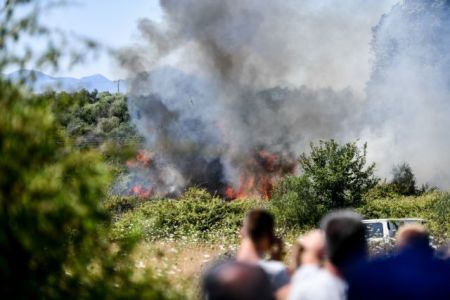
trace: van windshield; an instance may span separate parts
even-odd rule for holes
[[[383,236],[383,227],[382,223],[378,222],[374,222],[376,223],[365,223],[366,234],[366,238],[382,238]]]

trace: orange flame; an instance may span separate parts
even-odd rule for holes
[[[131,159],[127,161],[127,166],[130,167],[147,167],[151,164],[153,160],[153,156],[152,153],[149,152],[144,150],[140,150],[134,159]]]
[[[130,191],[131,194],[140,198],[147,198],[151,196],[152,192],[151,190],[145,188],[140,185],[135,185],[137,186],[133,186]]]
[[[295,162],[290,162],[286,161],[267,151],[263,150],[255,153],[254,157],[246,162],[246,171],[242,174],[238,184],[235,186],[228,186],[225,190],[224,195],[226,199],[231,200],[247,198],[261,198],[266,200],[270,199],[276,183],[284,174],[292,173],[295,167]]]

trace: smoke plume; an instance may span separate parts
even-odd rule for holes
[[[388,173],[393,164],[405,161],[410,162],[419,182],[427,182],[443,188],[450,188],[450,141],[449,137],[450,117],[450,1],[438,0],[433,1],[417,0],[410,0],[394,6],[392,10],[384,16],[375,28],[372,45],[375,56],[373,71],[367,87],[367,108],[366,113],[368,122],[365,137],[369,142],[370,151],[373,160],[377,162],[382,175]]]
[[[140,21],[141,43],[123,52],[120,63],[134,76],[130,86],[130,112],[139,131],[146,139],[147,165],[132,165],[132,182],[157,195],[178,194],[189,186],[200,186],[230,198],[236,198],[241,194],[267,197],[272,187],[281,176],[295,171],[296,158],[313,140],[333,138],[344,141],[360,138],[369,143],[369,150],[374,152],[373,158],[386,174],[393,163],[406,160],[411,163],[420,180],[450,178],[450,172],[436,169],[447,157],[441,158],[450,148],[450,144],[445,138],[448,125],[448,75],[445,71],[449,61],[448,6],[444,1],[426,1],[410,0],[396,5],[389,11],[395,1],[347,1],[336,3],[330,0],[311,1],[264,1],[162,0],[160,4],[164,11],[164,22],[160,24],[146,19]],[[427,154],[433,154],[434,158],[424,161]]]

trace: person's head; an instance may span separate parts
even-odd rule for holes
[[[267,251],[276,243],[276,239],[274,231],[274,219],[272,215],[267,211],[263,209],[253,209],[247,213],[245,217],[242,231],[242,235],[246,238],[250,239],[258,250]]]
[[[352,210],[338,210],[328,214],[321,220],[321,227],[325,234],[325,250],[327,258],[331,263],[341,271],[345,268],[355,263],[359,262],[367,257],[367,243],[365,237],[365,228],[362,222],[361,216]]]
[[[323,259],[325,244],[324,235],[322,230],[315,229],[308,232],[300,236],[297,240],[294,246],[292,253],[292,260],[290,268],[292,272],[304,264],[320,264]]]
[[[260,267],[240,262],[232,261],[228,262],[223,262],[216,265],[206,272],[203,278],[202,283],[203,298],[209,300],[223,300],[266,299],[272,299],[272,294],[270,282],[268,276]]]
[[[429,235],[426,229],[423,225],[419,224],[408,224],[401,227],[398,231],[396,237],[396,247],[399,251],[410,249],[431,251]]]

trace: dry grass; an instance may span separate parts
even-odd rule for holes
[[[181,291],[189,299],[197,299],[198,295],[200,278],[202,271],[206,269],[209,265],[223,255],[235,253],[237,247],[236,243],[227,245],[214,243],[195,243],[187,241],[177,241],[165,240],[167,241],[147,242],[141,243],[135,250],[134,256],[136,268],[143,269],[149,268],[153,270],[157,276],[163,276],[167,278],[176,290]]]
[[[141,269],[150,269],[154,271],[157,276],[164,276],[170,281],[174,289],[179,291],[186,296],[186,299],[198,299],[199,285],[201,274],[205,270],[213,263],[222,257],[236,254],[238,244],[237,240],[225,242],[221,241],[209,242],[197,242],[187,238],[180,240],[162,240],[154,242],[142,242],[135,250],[133,254],[136,268]],[[297,236],[291,233],[284,237],[287,253],[285,261],[288,261],[293,242]]]

